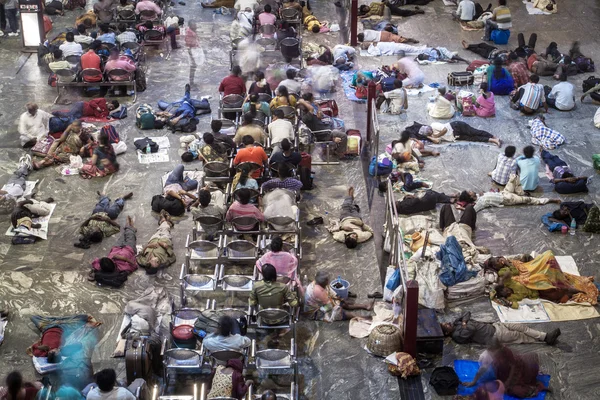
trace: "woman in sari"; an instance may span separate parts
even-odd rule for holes
[[[38,170],[55,164],[66,163],[70,163],[70,156],[78,154],[84,142],[81,137],[82,131],[81,121],[76,120],[66,128],[60,139],[54,141],[48,152],[47,156],[39,162],[33,161],[33,169]]]
[[[492,296],[494,300],[502,304],[515,308],[516,302],[525,298],[535,298],[536,294],[543,299],[557,303],[564,303],[568,301],[597,305],[598,289],[593,282],[593,277],[576,276],[562,271],[552,251],[548,250],[530,261],[508,260],[502,258],[501,264],[507,265],[499,271],[499,275],[504,275],[503,281],[496,289]]]
[[[488,90],[488,84],[484,81],[480,86],[480,94],[478,98],[474,101],[475,111],[476,115],[483,118],[494,117],[496,112],[494,94]]]
[[[95,149],[94,149],[92,157],[90,161],[82,167],[80,173],[83,178],[89,179],[95,177],[103,177],[119,170],[119,165],[113,148],[109,141],[108,135],[105,131],[101,131],[99,138],[99,146]]]

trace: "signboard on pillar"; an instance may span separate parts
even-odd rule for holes
[[[39,45],[45,41],[45,32],[44,28],[42,0],[18,0],[20,15],[20,26],[23,45],[25,51],[36,51]]]

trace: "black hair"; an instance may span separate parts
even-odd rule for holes
[[[407,144],[406,143],[410,138],[410,132],[406,130],[404,130],[403,132],[402,130],[400,137],[399,142],[403,144]]]
[[[240,177],[238,182],[242,185],[245,185],[249,176],[250,172],[251,169],[249,165],[242,165],[240,173]]]
[[[507,2],[507,0],[499,0],[499,4],[502,6],[506,6]]]
[[[63,53],[60,49],[56,49],[53,53],[54,60],[58,60],[62,59]]]
[[[288,104],[292,105],[291,104],[289,100],[289,93],[287,87],[283,86],[279,86],[278,90],[277,88],[279,98],[280,97],[285,97],[287,100]]]
[[[231,71],[232,75],[239,76],[242,74],[242,71],[240,67],[241,66],[234,66]]]
[[[234,327],[237,322],[231,316],[223,315],[219,320],[219,335],[222,336],[226,337],[232,335]]]
[[[511,158],[515,155],[516,151],[516,147],[511,145],[510,145],[505,148],[505,156]]]
[[[403,85],[402,80],[398,79],[395,79],[393,83],[394,87],[394,88],[398,89],[403,87]]]
[[[559,80],[563,82],[566,82],[567,80],[567,74],[564,72],[560,74]]]
[[[286,116],[285,115],[283,111],[284,110],[277,109],[273,110],[272,115],[278,119],[282,119]]]
[[[83,35],[84,34],[86,33],[86,29],[87,29],[85,25],[81,24],[80,23],[77,27],[77,29],[78,33]]]
[[[268,4],[267,3],[264,7],[264,11],[267,13],[271,13],[272,9],[270,5]]]
[[[523,153],[526,158],[532,158],[534,154],[535,150],[533,146],[527,146],[523,149]]]
[[[345,244],[348,249],[353,249],[357,247],[358,243],[357,239],[354,236],[353,238],[351,233],[348,234],[346,234],[345,239]]]
[[[496,57],[494,60],[494,78],[497,79],[501,79],[503,75],[502,67],[503,63],[503,61],[501,57]]]
[[[444,86],[438,88],[438,92],[441,96],[445,96],[446,92],[447,92],[447,88]]]
[[[471,202],[474,200],[468,191],[463,191],[459,194],[458,201],[465,202]]]
[[[314,96],[311,92],[307,92],[303,94],[302,95],[302,99],[306,101],[310,102],[314,100]]]
[[[575,177],[574,176],[572,173],[568,172],[564,172],[562,176],[563,179]]]
[[[291,145],[290,141],[286,138],[284,138],[280,143],[280,145],[281,149],[285,152],[289,151],[291,149]]]
[[[87,238],[89,242],[94,243],[98,243],[102,242],[103,238],[103,232],[98,229],[99,230],[95,230],[88,235]]]
[[[294,79],[296,76],[296,72],[295,70],[290,68],[286,70],[286,77],[289,79]]]
[[[364,15],[368,13],[367,9],[370,7],[367,5],[361,5],[359,8],[359,15]]]
[[[288,164],[286,163],[279,163],[277,170],[278,170],[278,175],[280,179],[284,179],[290,177],[291,175],[291,171]]]
[[[212,120],[211,123],[211,131],[212,129],[213,133],[217,133],[221,130],[222,126],[223,125],[221,120]]]
[[[154,27],[153,22],[151,21],[146,21],[145,23],[144,21],[144,26],[148,29],[153,29]]]
[[[120,105],[118,101],[117,100],[113,100],[112,102],[111,100],[111,103],[116,110]]]
[[[245,146],[246,145],[254,144],[255,142],[254,138],[250,135],[246,135],[242,137],[242,142]]]
[[[102,44],[103,43],[99,40],[95,40],[90,44],[89,49],[90,49],[95,51],[101,48]]]
[[[249,112],[252,116],[253,118],[255,117],[257,112],[256,105],[259,99],[258,98],[258,94],[251,94],[249,97],[250,102],[249,107]]]
[[[99,135],[98,137],[98,141],[101,146],[109,146],[110,144],[109,140],[109,136],[106,130],[101,130]]]
[[[211,195],[209,191],[204,189],[201,189],[198,193],[198,200],[200,204],[204,207],[208,206],[210,203],[211,199]]]
[[[72,32],[67,32],[65,38],[67,42],[73,42],[74,40],[74,33]]]
[[[124,23],[120,23],[118,26],[119,31],[122,33],[126,31],[127,29],[127,25]]]
[[[271,390],[266,390],[262,395],[260,399],[263,400],[277,400],[277,397],[275,393]]]
[[[127,5],[127,1],[129,0],[120,0],[120,4],[124,6]]]
[[[482,95],[486,100],[487,98],[488,86],[487,82],[483,82],[480,84],[480,88],[482,91]]]
[[[539,81],[539,76],[536,74],[532,74],[530,77],[530,82],[534,83],[538,83]]]
[[[252,124],[254,120],[254,115],[253,117],[252,113],[248,112],[243,115],[243,123],[244,125],[248,124]]]
[[[251,193],[250,189],[244,188],[237,190],[237,198],[239,202],[243,205],[248,205],[251,199]]]
[[[386,191],[387,193],[387,188],[388,186],[387,181],[381,181],[380,183],[379,181],[378,188],[379,192],[385,193]]]
[[[204,132],[203,138],[203,142],[204,140],[205,144],[210,145],[214,144],[214,137],[212,133],[207,133],[209,132],[205,133]]]
[[[314,33],[319,33],[320,31],[320,26],[316,24],[311,28],[311,31]]]
[[[110,29],[109,24],[105,23],[101,23],[103,24],[99,24],[98,26],[101,32],[106,33],[108,33]],[[151,21],[148,22],[152,23]]]
[[[195,158],[193,153],[189,151],[185,151],[187,152],[182,153],[181,158],[183,162],[190,162],[194,160]]]
[[[277,273],[275,267],[271,264],[265,264],[262,266],[262,270],[263,280],[267,282],[275,282],[277,278]]]
[[[359,33],[358,35],[357,33],[357,38],[359,42],[363,42],[364,40],[364,33]]]
[[[16,400],[22,387],[23,383],[23,379],[21,373],[17,371],[12,371],[14,372],[9,373],[5,381],[8,393],[7,398],[11,400]]]
[[[104,257],[99,260],[100,267],[102,271],[107,273],[111,273],[115,272],[116,268],[116,266],[113,260],[107,257]]]
[[[283,248],[283,241],[281,237],[279,236],[274,236],[271,240],[270,247],[271,251],[276,252],[278,252],[282,250]]]
[[[110,392],[114,388],[116,381],[116,372],[112,369],[104,369],[97,373],[95,377],[98,388],[103,392]]]

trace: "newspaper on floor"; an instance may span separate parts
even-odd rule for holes
[[[37,180],[33,181],[26,181],[26,187],[25,187],[23,195],[17,199],[15,200],[18,202],[28,199],[32,196],[34,190],[36,185],[39,181],[40,180]],[[4,185],[1,190],[6,190],[6,185]]]
[[[137,150],[138,157],[138,161],[142,164],[169,162],[170,160],[168,152],[170,145],[169,138],[166,136],[159,137],[147,137],[153,141],[158,144],[159,150],[155,153],[147,154],[140,150]],[[138,139],[143,139],[141,138],[135,138],[134,141]]]
[[[541,300],[536,300],[526,299],[519,302],[519,308],[517,309],[508,308],[492,302],[492,306],[496,312],[499,318],[501,323],[534,323],[549,322],[550,318],[545,309]]]
[[[22,236],[34,236],[44,240],[47,240],[48,231],[49,227],[49,222],[56,207],[56,203],[52,203],[50,212],[47,216],[42,217],[34,218],[32,220],[34,224],[38,223],[42,226],[37,229],[29,229],[22,227],[13,229],[12,224],[8,229],[5,235],[11,237],[19,235]]]

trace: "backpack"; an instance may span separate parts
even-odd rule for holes
[[[196,319],[194,325],[194,330],[196,334],[200,331],[203,331],[207,333],[212,333],[216,332],[219,328],[219,323],[215,320],[202,314]]]
[[[475,108],[472,101],[472,97],[468,96],[466,96],[462,98],[462,115],[465,116],[474,116],[475,114]]]
[[[113,126],[109,124],[105,124],[101,129],[100,134],[105,133],[107,134],[109,139],[109,143],[119,143],[120,140],[119,135],[114,126]]]
[[[584,92],[586,92],[594,87],[599,84],[600,84],[600,78],[596,78],[595,76],[590,76],[582,82],[583,93]],[[594,92],[590,94],[591,98],[596,101],[600,101],[600,92]]]
[[[394,90],[394,81],[397,79],[394,77],[386,77],[381,80],[381,85],[383,92],[387,92],[393,90]]]
[[[302,190],[312,190],[313,186],[312,165],[312,156],[306,152],[302,152],[301,155],[302,159],[298,166],[299,170],[299,174],[300,180],[303,185]]]
[[[136,111],[136,126],[140,129],[154,129],[155,119],[156,119],[153,110],[151,106],[147,104],[141,104]]]
[[[135,72],[135,77],[136,91],[139,92],[143,92],[147,89],[146,82],[146,78],[145,73],[142,68],[137,68]]]
[[[51,134],[61,132],[63,132],[73,121],[74,120],[68,117],[51,117],[49,120],[49,133]]]
[[[116,110],[110,113],[110,118],[117,119],[123,119],[127,117],[127,107],[123,106],[121,106]]]
[[[159,148],[158,144],[151,139],[147,137],[139,139],[138,139],[134,141],[134,144],[137,150],[141,150],[144,154],[148,145],[150,145],[151,153],[155,153],[158,152]]]
[[[595,71],[595,65],[592,59],[582,56],[578,56],[580,57],[576,57],[573,61],[577,67],[578,71],[582,73],[593,72]]]
[[[124,271],[119,271],[111,273],[106,273],[100,270],[101,271],[95,271],[94,275],[97,286],[107,286],[117,288],[121,287],[127,280],[128,274]]]
[[[455,395],[457,392],[459,384],[459,379],[456,373],[453,368],[445,366],[446,367],[438,367],[433,370],[430,380],[430,384],[435,390],[438,395],[443,396],[448,396]]]
[[[377,162],[377,156],[373,156],[369,165],[369,175],[375,176],[375,170],[377,165],[377,176],[390,174],[393,170],[393,163],[386,157],[382,159],[382,161]]]

